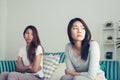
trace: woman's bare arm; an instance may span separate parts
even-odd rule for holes
[[[26,70],[26,72],[34,73],[38,72],[41,68],[40,63],[43,56],[44,55],[40,54],[36,56],[35,59],[34,63],[29,66],[29,69]]]
[[[24,72],[28,69],[30,68],[30,66],[26,66],[24,65],[21,57],[19,56],[18,58],[16,68],[17,66],[17,71]]]

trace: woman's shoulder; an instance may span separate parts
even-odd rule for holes
[[[38,50],[39,49],[43,47],[40,45],[37,46]]]
[[[94,40],[91,40],[90,43],[90,48],[98,48],[99,46],[99,45],[98,41]]]
[[[27,49],[26,48],[25,44],[24,46],[21,46],[20,49],[21,50]]]
[[[90,43],[90,49],[88,50],[98,50],[99,48],[99,46],[98,41],[94,40],[91,40]]]
[[[72,44],[71,43],[67,43],[65,47],[66,52],[67,51],[71,49]]]
[[[70,42],[66,44],[66,46],[70,46],[72,44]]]
[[[18,53],[20,57],[21,56],[22,58],[22,54],[23,56],[26,52],[26,46],[21,46]]]
[[[70,47],[72,44],[70,42],[66,44],[66,47]]]
[[[41,45],[38,45],[36,52],[36,55],[41,54],[43,54],[43,50]]]
[[[91,40],[90,43],[90,45],[97,44],[99,43],[95,40]]]

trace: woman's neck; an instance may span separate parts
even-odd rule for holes
[[[31,45],[27,43],[26,48],[26,50],[28,50],[30,46]]]
[[[79,56],[81,53],[81,42],[76,42],[73,47],[73,49],[75,56]]]
[[[79,42],[75,42],[74,47],[78,50],[82,49],[81,48],[81,44],[83,43]]]

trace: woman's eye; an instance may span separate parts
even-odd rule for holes
[[[25,34],[29,34],[27,31]]]
[[[84,27],[80,29],[86,29]]]
[[[78,27],[73,27],[73,29],[78,29]]]
[[[79,29],[77,28],[72,28],[75,29]]]

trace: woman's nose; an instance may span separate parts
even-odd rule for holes
[[[81,33],[82,31],[82,29],[78,28],[78,32]]]
[[[28,36],[29,37],[31,37],[30,33]]]

